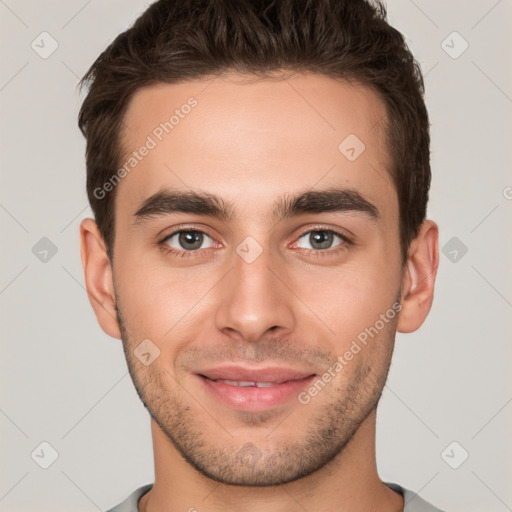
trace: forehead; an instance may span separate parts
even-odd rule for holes
[[[124,152],[121,164],[128,171],[119,186],[117,202],[131,207],[132,211],[146,198],[164,188],[185,190],[196,189],[239,201],[241,209],[257,205],[262,208],[269,199],[283,193],[334,185],[354,188],[371,197],[393,192],[389,171],[391,163],[385,141],[386,109],[379,95],[367,87],[312,74],[294,75],[287,78],[257,78],[232,74],[216,78],[172,84],[157,84],[137,90],[130,102],[125,116],[121,139]]]

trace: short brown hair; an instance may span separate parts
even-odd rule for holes
[[[424,84],[419,66],[409,50],[401,33],[387,23],[385,6],[379,1],[361,0],[159,0],[152,4],[129,29],[119,35],[97,59],[81,80],[81,86],[87,85],[89,89],[79,113],[79,126],[86,139],[87,193],[95,218],[112,260],[115,231],[114,204],[116,187],[101,199],[94,192],[112,177],[120,164],[122,150],[120,136],[124,115],[131,97],[141,87],[160,82],[173,83],[231,72],[269,76],[277,71],[311,72],[333,78],[352,80],[376,90],[384,102],[387,111],[386,130],[388,148],[393,164],[391,175],[399,199],[400,243],[404,262],[410,242],[417,236],[421,223],[425,220],[430,182],[430,142],[428,114],[424,101]]]

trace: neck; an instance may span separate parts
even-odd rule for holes
[[[311,474],[298,480],[277,486],[265,487],[255,487],[226,485],[207,478],[185,461],[156,422],[151,420],[155,467],[155,482],[151,490],[139,502],[139,512],[155,512],[163,510],[187,510],[201,512],[291,512],[300,509],[322,512],[351,512],[355,510],[362,512],[377,510],[384,512],[401,512],[403,508],[403,498],[384,484],[378,477],[375,458],[375,433],[376,411],[375,409],[361,425],[352,438],[338,455],[323,467]]]

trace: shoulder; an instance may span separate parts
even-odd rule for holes
[[[105,512],[138,512],[138,502],[142,496],[152,488],[153,484],[147,484],[137,489],[126,498],[123,502],[112,508]]]
[[[394,483],[384,482],[388,487],[402,495],[404,499],[404,508],[403,512],[443,512],[442,510],[437,508],[423,499],[417,494],[410,490],[406,489],[399,485]]]

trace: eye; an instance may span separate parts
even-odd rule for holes
[[[213,239],[203,232],[196,230],[184,230],[180,231],[177,231],[166,237],[162,242],[165,245],[179,251],[193,251],[208,248],[213,245]],[[207,244],[203,246],[204,242]]]
[[[312,230],[305,233],[299,238],[297,243],[298,247],[305,249],[320,250],[324,250],[339,246],[344,242],[348,242],[347,238],[340,234],[334,231],[325,229],[326,230]],[[336,240],[339,242],[333,245]]]

